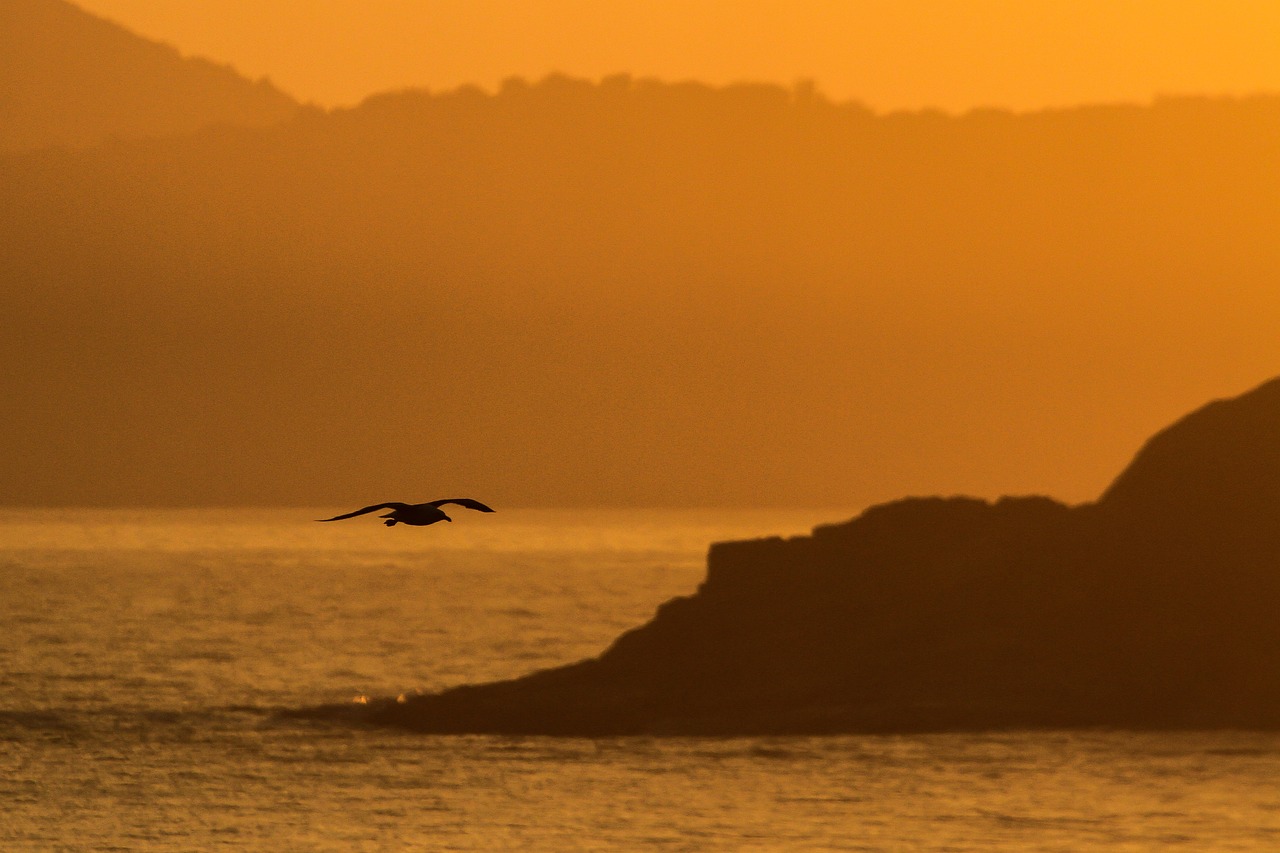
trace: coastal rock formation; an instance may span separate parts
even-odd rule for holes
[[[1235,399],[1211,403],[1154,436],[1097,502],[1072,508],[1045,497],[1006,497],[992,503],[970,498],[912,498],[871,508],[850,522],[816,528],[810,536],[715,544],[710,548],[707,577],[695,595],[667,601],[648,624],[622,635],[598,658],[497,683],[460,687],[432,695],[307,711],[432,732],[491,732],[571,735],[821,733],[1063,726],[1188,727],[1280,727],[1280,382],[1279,378]]]

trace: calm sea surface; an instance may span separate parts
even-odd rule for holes
[[[644,622],[664,599],[696,589],[709,541],[801,532],[852,512],[507,511],[488,516],[458,509],[454,525],[387,529],[370,517],[321,526],[310,521],[336,510],[0,512],[0,850],[636,850],[1280,850],[1280,736],[1247,732],[1163,735],[1108,732],[812,738],[665,739],[651,738],[580,739],[424,736],[275,718],[272,710],[512,676],[597,654],[621,631]]]

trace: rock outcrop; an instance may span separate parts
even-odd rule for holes
[[[913,498],[871,508],[848,523],[816,528],[808,537],[713,544],[706,578],[695,595],[666,602],[651,622],[621,636],[598,658],[509,681],[457,688],[412,699],[308,710],[431,732],[492,732],[572,735],[817,733],[1065,726],[1184,727],[1280,727],[1280,379],[1243,396],[1205,406],[1153,437],[1097,503],[1069,507],[1045,497],[1003,498],[993,503],[969,498]]]

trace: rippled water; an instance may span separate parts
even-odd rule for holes
[[[271,710],[515,675],[598,653],[618,632],[647,620],[659,602],[697,587],[710,540],[798,532],[851,512],[503,512],[425,529],[385,528],[375,522],[314,525],[322,510],[146,512],[0,512],[0,848],[7,850],[397,849],[946,850],[1279,850],[1280,846],[1280,736],[1265,733],[1145,734],[1106,732],[874,737],[720,739],[435,737],[278,719]]]

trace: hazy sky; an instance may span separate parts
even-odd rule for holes
[[[1177,98],[1144,108],[1095,108],[1040,115],[873,116],[763,89],[549,82],[499,96],[387,96],[358,111],[308,115],[265,134],[222,131],[173,138],[153,113],[194,108],[193,128],[272,93],[36,3],[28,19],[48,28],[48,47],[24,59],[19,48],[41,42],[36,30],[0,53],[31,113],[24,157],[6,159],[0,240],[4,248],[0,398],[18,402],[0,423],[0,502],[118,504],[350,503],[416,493],[474,495],[498,505],[858,505],[908,494],[1051,494],[1073,501],[1095,498],[1151,433],[1210,398],[1243,392],[1280,371],[1280,175],[1274,167],[1280,99]],[[1280,92],[1280,2],[837,2],[505,3],[492,0],[83,0],[146,36],[270,79],[299,97],[332,105],[415,84],[436,90],[558,71],[587,79],[617,73],[706,81],[814,79],[827,94],[881,108],[1038,107],[1186,94]],[[164,139],[63,151],[62,125],[84,145],[106,136]]]
[[[306,0],[79,0],[82,7],[193,54],[228,62],[250,77],[266,76],[293,95],[325,105],[351,104],[374,92],[407,87],[451,88],[467,82],[491,87],[509,75],[537,78],[555,70],[589,78],[619,72],[721,83],[743,79],[788,82],[810,77],[833,99],[858,99],[877,109],[936,107],[954,111],[987,104],[1022,109],[1087,102],[1144,101],[1161,94],[1245,94],[1280,89],[1280,2],[1265,0],[731,0]]]

